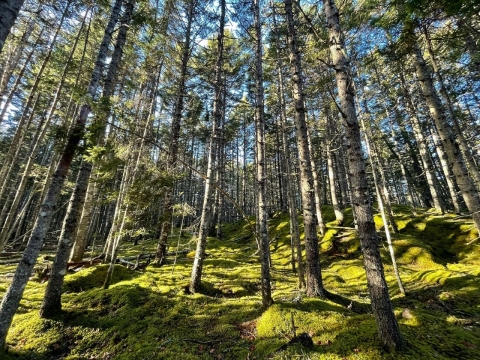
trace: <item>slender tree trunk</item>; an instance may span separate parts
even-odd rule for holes
[[[456,214],[460,213],[460,201],[459,194],[457,190],[458,189],[452,169],[450,168],[446,152],[440,140],[436,129],[433,124],[427,124],[426,130],[430,133],[430,141],[433,145],[434,151],[437,155],[437,163],[432,156],[432,163],[434,168],[435,168],[438,161],[439,168],[438,173],[442,173],[444,181],[439,181],[440,185],[445,184],[446,182],[447,188],[445,192],[449,192],[448,193],[450,200],[449,204],[453,205],[453,209]],[[429,155],[433,155],[432,153]]]
[[[269,307],[273,302],[271,295],[270,268],[270,252],[268,232],[268,219],[266,199],[266,181],[265,144],[265,127],[264,104],[263,70],[262,47],[262,39],[260,13],[259,0],[253,0],[254,23],[255,29],[255,72],[256,94],[255,112],[256,148],[257,157],[256,180],[257,185],[258,213],[257,221],[259,225],[258,241],[260,242],[261,282],[262,302],[263,308]]]
[[[0,2],[0,53],[1,53],[7,37],[12,27],[13,26],[21,8],[25,0],[5,0]]]
[[[177,92],[178,96],[176,100],[173,119],[171,125],[171,133],[168,157],[167,170],[173,174],[176,167],[182,117],[188,72],[188,64],[191,53],[191,31],[193,19],[195,14],[196,0],[189,0],[188,4],[187,25],[185,35],[185,41],[183,45],[181,63],[180,75]],[[162,265],[166,264],[167,244],[168,236],[171,230],[171,225],[173,210],[173,183],[168,188],[165,193],[163,208],[163,212],[160,221],[160,236],[158,241],[154,263],[158,265]]]
[[[20,152],[19,151],[32,120],[35,111],[32,109],[32,105],[36,105],[38,103],[39,93],[37,93],[37,89],[49,62],[59,34],[70,6],[70,1],[68,1],[63,12],[62,16],[53,36],[47,53],[38,72],[35,76],[35,79],[31,88],[20,118],[16,131],[9,148],[8,152],[3,161],[2,167],[0,171],[0,178],[4,181],[0,191],[0,200],[5,192],[7,183],[9,182],[12,165],[16,162]],[[7,105],[5,105],[1,116],[3,119]]]
[[[35,49],[42,40],[42,36],[45,30],[45,27],[42,27],[34,45],[32,45],[32,48],[28,54],[18,74],[16,79],[7,96],[3,103],[3,107],[0,114],[0,123],[2,123],[6,115],[8,109],[13,99],[14,95],[16,95],[21,84],[22,84],[23,78],[24,73],[29,69],[30,63],[34,53],[35,53]]]
[[[54,173],[45,198],[40,208],[39,216],[37,218],[26,248],[10,285],[4,297],[0,306],[0,349],[4,348],[6,336],[14,315],[17,309],[27,283],[37,259],[39,253],[44,241],[46,233],[53,216],[61,190],[66,179],[71,164],[79,143],[82,138],[86,122],[91,110],[91,106],[88,102],[82,105],[80,112],[62,153],[61,158]],[[110,20],[105,31],[104,37],[99,50],[96,62],[91,78],[88,90],[88,93],[91,98],[95,99],[101,74],[105,65],[108,48],[116,21],[118,17],[118,13],[112,13]]]
[[[289,214],[290,230],[292,253],[292,270],[295,271],[295,252],[296,252],[298,283],[299,288],[306,287],[303,263],[302,250],[298,220],[297,209],[295,201],[295,194],[294,187],[295,177],[292,173],[292,165],[289,141],[289,132],[287,124],[287,119],[285,97],[283,74],[283,63],[280,56],[277,51],[276,55],[278,79],[278,95],[280,106],[280,115],[282,131],[282,141],[286,175],[284,179],[285,186],[287,190],[287,198]],[[274,35],[274,40],[277,45],[279,41],[278,37],[278,29],[276,21],[276,15],[275,6],[271,0],[271,6],[273,13]]]
[[[15,49],[6,61],[2,71],[2,74],[0,84],[0,99],[2,99],[6,91],[9,82],[12,77],[15,68],[20,61],[23,52],[25,48],[28,44],[28,41],[35,28],[36,23],[35,19],[31,19],[28,23],[19,43]]]
[[[315,204],[312,173],[307,133],[306,115],[303,85],[303,73],[300,53],[297,42],[297,34],[291,0],[285,0],[284,4],[287,19],[288,35],[288,42],[292,72],[292,76],[293,98],[295,106],[295,121],[301,184],[301,188],[303,211],[306,255],[307,295],[314,296],[325,297],[325,291],[323,287],[319,256],[319,249],[315,218]]]
[[[391,237],[390,232],[388,227],[387,214],[384,195],[382,193],[382,187],[379,180],[379,172],[377,167],[375,163],[375,155],[372,150],[372,148],[365,124],[364,120],[361,118],[362,129],[363,129],[366,147],[367,152],[372,169],[373,178],[376,191],[378,204],[381,214],[382,220],[384,224],[384,229],[394,272],[401,293],[405,296],[405,290],[399,273],[395,255]],[[368,108],[366,106],[366,113],[369,114]]]
[[[327,167],[329,182],[330,194],[332,205],[336,219],[337,225],[342,225],[344,220],[344,215],[341,209],[337,198],[336,187],[335,175],[334,164],[334,156],[332,147],[335,148],[335,135],[332,130],[333,122],[329,111],[327,117],[327,121],[326,132],[328,139],[326,147],[327,159]]]
[[[403,92],[407,102],[405,104],[410,115],[409,119],[412,127],[414,137],[416,141],[426,178],[429,190],[431,194],[435,209],[440,213],[444,213],[446,209],[441,197],[440,189],[433,173],[433,164],[432,164],[424,133],[422,130],[419,118],[417,117],[416,110],[412,101],[409,90],[407,87],[405,79],[401,71],[399,74],[402,85]]]
[[[201,286],[201,280],[205,255],[207,234],[212,220],[213,210],[213,196],[212,181],[215,173],[215,169],[218,127],[221,122],[222,115],[222,98],[223,84],[224,42],[225,14],[226,7],[225,0],[220,0],[220,22],[217,43],[217,58],[215,64],[214,96],[213,111],[212,131],[209,150],[205,184],[204,197],[196,250],[189,288],[190,293],[195,293],[199,291]]]
[[[351,67],[347,58],[340,26],[338,11],[333,0],[323,0],[329,36],[330,53],[335,71],[341,112],[345,121],[349,175],[351,183],[352,205],[358,228],[358,232],[362,248],[371,302],[377,324],[379,338],[383,346],[390,350],[399,350],[405,347],[393,310],[389,296],[378,246],[378,235],[376,234],[368,188],[364,161],[362,155],[360,132],[355,106],[353,82],[349,73]]]
[[[56,44],[56,41],[68,12],[71,1],[68,1],[65,6],[62,16],[53,36],[47,53],[35,78],[18,124],[17,130],[12,141],[8,153],[5,157],[0,172],[0,178],[2,179],[3,183],[0,193],[0,199],[2,198],[10,181],[12,166],[17,160],[20,152],[19,150],[30,125],[35,112],[35,107],[38,103],[39,93],[37,93],[38,87],[49,62],[54,48]],[[33,110],[32,108],[32,104],[35,104]]]
[[[312,171],[314,189],[315,203],[317,223],[319,232],[324,236],[326,228],[325,226],[322,215],[320,193],[320,189],[314,156],[313,155],[312,141],[310,131],[307,126],[308,147],[310,154],[310,159]]]

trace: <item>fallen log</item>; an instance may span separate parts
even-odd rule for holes
[[[122,259],[126,261],[129,261],[136,260],[139,256],[141,260],[150,258],[151,259],[155,258],[155,254],[153,253],[147,253],[138,255],[134,256],[124,257]],[[181,250],[179,251],[171,251],[167,253],[167,256],[173,256],[182,254],[186,254],[190,252],[190,250]]]
[[[78,262],[73,262],[67,263],[67,269],[68,271],[71,267],[74,270],[79,268],[82,267],[87,267],[95,265],[101,263],[101,260],[99,259],[92,259],[94,260],[89,260]]]

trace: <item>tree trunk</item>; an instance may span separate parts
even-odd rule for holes
[[[445,213],[445,206],[443,203],[438,185],[433,173],[433,164],[432,164],[424,133],[422,130],[419,118],[417,116],[415,107],[411,98],[411,96],[404,77],[401,70],[399,74],[404,95],[406,99],[405,104],[409,113],[409,118],[412,128],[414,137],[416,141],[426,178],[435,209],[441,213]]]
[[[197,293],[200,289],[204,258],[205,258],[206,240],[210,225],[212,220],[214,200],[213,198],[212,183],[215,172],[215,168],[216,156],[218,127],[221,122],[222,115],[222,111],[223,85],[224,40],[225,14],[226,7],[225,0],[220,0],[220,22],[217,43],[217,58],[215,64],[214,96],[213,111],[212,131],[209,150],[205,184],[204,197],[196,250],[189,288],[190,293]]]
[[[182,52],[180,75],[177,92],[177,97],[171,125],[171,131],[170,144],[168,152],[168,157],[167,170],[173,174],[176,167],[182,117],[188,72],[188,64],[191,53],[191,30],[197,1],[189,0],[188,4],[187,23],[185,35],[185,41],[183,45]],[[158,265],[163,265],[166,263],[167,245],[167,241],[171,228],[173,209],[173,183],[168,188],[165,193],[163,208],[163,212],[160,221],[160,236],[158,241],[154,263]]]
[[[375,160],[376,154],[373,153],[372,148],[365,124],[364,120],[361,117],[361,122],[365,140],[366,148],[368,156],[372,169],[373,178],[376,191],[378,204],[381,214],[382,220],[384,224],[384,229],[394,272],[399,288],[400,292],[405,296],[405,291],[398,269],[395,255],[390,233],[388,226],[387,215],[385,204],[385,199],[382,193],[382,187],[379,180],[379,172],[376,165]],[[365,101],[365,113],[369,115],[368,107]]]
[[[17,208],[23,195],[30,173],[40,149],[43,144],[43,140],[49,128],[49,125],[54,113],[60,97],[61,92],[63,88],[70,63],[73,57],[89,11],[86,11],[81,25],[71,50],[55,93],[54,98],[51,104],[43,124],[40,128],[39,134],[35,141],[35,143],[28,157],[23,173],[20,178],[20,182],[16,187],[15,197],[12,204],[9,209],[6,205],[2,211],[1,219],[5,218],[3,212],[7,212],[5,222],[1,222],[0,223],[1,225],[3,223],[2,230],[0,234],[0,252],[7,237],[11,223],[16,214]]]
[[[287,123],[287,119],[283,75],[283,63],[277,51],[276,53],[278,80],[278,95],[280,106],[280,115],[282,131],[282,141],[286,175],[284,179],[285,186],[287,190],[287,200],[288,204],[292,255],[292,268],[295,272],[295,251],[296,255],[298,280],[299,289],[306,286],[303,264],[302,250],[298,220],[297,209],[295,202],[295,195],[294,186],[295,178],[292,174],[292,165],[289,142],[289,133]],[[275,6],[271,0],[271,7],[273,12],[274,36],[274,41],[278,46],[278,30],[276,18]]]
[[[10,285],[4,297],[0,306],[0,349],[4,348],[6,336],[14,315],[17,309],[29,278],[45,238],[46,233],[53,216],[64,183],[67,177],[69,169],[76,151],[79,143],[82,138],[86,122],[91,110],[91,106],[88,102],[81,106],[80,112],[77,118],[63,150],[61,158],[58,164],[41,207],[26,248]],[[95,66],[90,81],[88,89],[88,95],[95,100],[101,74],[105,65],[108,48],[117,18],[119,14],[112,12],[110,20],[105,31],[103,40],[99,50]]]
[[[455,132],[456,140],[465,159],[468,171],[476,187],[477,191],[480,191],[480,173],[474,159],[470,148],[467,143],[454,110],[451,98],[445,86],[441,72],[434,52],[429,33],[426,26],[423,27],[427,45],[427,49],[430,55],[431,60],[434,72],[439,88],[440,93],[446,105]]]
[[[333,65],[335,69],[338,93],[342,115],[345,120],[349,177],[351,183],[352,205],[358,228],[358,232],[364,257],[364,263],[373,311],[376,319],[380,341],[384,347],[390,350],[399,350],[405,347],[392,307],[378,247],[378,235],[376,234],[368,188],[364,161],[362,155],[360,132],[355,105],[353,83],[349,73],[350,65],[345,53],[344,42],[341,32],[338,11],[333,0],[324,0],[324,9],[327,21],[330,51]]]
[[[321,206],[322,205],[320,197],[320,189],[316,167],[315,160],[313,154],[312,141],[309,129],[307,128],[308,145],[310,154],[310,159],[312,171],[314,191],[315,200],[315,204],[317,223],[318,229],[322,236],[325,234],[326,228],[323,220]]]
[[[2,99],[6,91],[8,85],[13,74],[15,68],[19,63],[23,52],[25,48],[28,44],[28,41],[35,28],[36,22],[37,19],[33,18],[28,21],[26,28],[18,44],[15,49],[5,62],[5,64],[2,70],[1,78],[0,83],[0,99]]]
[[[344,219],[344,215],[340,207],[337,197],[334,164],[334,156],[332,147],[335,148],[335,138],[336,136],[332,130],[333,126],[333,122],[329,110],[327,116],[326,135],[328,139],[326,147],[327,159],[327,167],[329,182],[330,194],[332,205],[336,219],[336,224],[340,227],[343,223]]]
[[[21,8],[25,0],[6,0],[0,2],[0,53],[1,53],[7,37],[12,27],[13,26]]]
[[[10,145],[10,149],[4,159],[0,173],[0,177],[3,182],[0,194],[0,199],[2,198],[10,181],[9,182],[13,165],[17,161],[19,154],[19,149],[27,132],[35,112],[34,109],[38,102],[39,95],[37,90],[51,57],[53,50],[56,45],[56,41],[68,12],[71,1],[67,1],[59,23],[56,28],[46,55],[42,62],[31,88],[20,118],[17,129]],[[32,104],[35,104],[33,110],[32,108]],[[4,108],[5,111],[6,106]]]
[[[319,256],[319,249],[315,218],[315,204],[313,184],[313,180],[308,142],[303,83],[303,72],[301,62],[301,56],[298,46],[297,31],[295,25],[294,14],[291,0],[284,1],[288,30],[288,42],[292,73],[293,98],[295,106],[295,121],[301,184],[300,188],[302,197],[304,225],[306,258],[307,292],[307,296],[314,296],[325,297],[325,292],[323,287]]]
[[[258,210],[257,211],[258,215],[257,220],[259,227],[258,241],[260,242],[261,282],[262,302],[263,308],[268,308],[273,302],[271,295],[270,266],[270,253],[268,231],[268,217],[266,205],[266,178],[265,147],[265,127],[264,104],[263,70],[262,55],[262,39],[260,13],[259,0],[253,0],[255,35],[255,79],[256,87],[255,118],[256,142],[257,163],[256,174]]]

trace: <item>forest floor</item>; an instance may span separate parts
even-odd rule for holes
[[[377,338],[375,319],[371,313],[357,313],[344,304],[316,298],[309,298],[298,288],[296,275],[292,272],[288,216],[276,213],[270,221],[270,231],[272,258],[272,280],[274,305],[262,313],[260,289],[260,266],[250,225],[245,221],[223,226],[224,240],[209,238],[203,273],[203,290],[201,294],[189,295],[185,290],[189,281],[195,245],[190,236],[170,239],[171,251],[180,242],[180,249],[192,250],[162,267],[148,266],[144,271],[135,271],[117,264],[112,284],[108,290],[101,289],[108,265],[95,265],[67,275],[63,298],[63,312],[53,319],[40,319],[39,309],[46,284],[32,278],[28,285],[8,337],[8,359],[480,359],[480,240],[470,220],[453,215],[441,216],[420,209],[415,215],[407,207],[395,206],[396,220],[400,232],[394,235],[394,245],[407,296],[401,295],[395,279],[385,242],[381,246],[386,275],[396,316],[408,349],[400,353],[389,354],[382,351]],[[359,242],[353,230],[331,227],[320,241],[322,273],[325,288],[358,304],[369,302]],[[154,252],[156,242],[150,239],[135,246],[130,243],[123,244],[120,257]],[[314,348],[305,348],[300,343],[282,348],[293,336],[292,319],[297,333],[307,333],[313,338]],[[15,265],[0,265],[0,294],[5,293]],[[324,207],[326,220],[333,221],[332,208]],[[383,238],[381,218],[378,214],[374,219]],[[345,227],[352,227],[351,210],[346,219]],[[44,266],[48,261],[42,258],[36,267]]]

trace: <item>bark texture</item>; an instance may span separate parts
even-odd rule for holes
[[[0,1],[0,52],[1,52],[5,43],[7,37],[18,16],[20,10],[25,0],[6,0],[4,1]]]
[[[4,347],[6,336],[14,315],[17,309],[23,294],[25,288],[43,244],[45,236],[57,205],[58,199],[79,143],[82,138],[86,122],[91,110],[91,105],[86,103],[81,106],[78,116],[75,121],[63,151],[59,162],[53,175],[44,200],[39,210],[39,214],[34,225],[31,235],[11,283],[3,298],[0,308],[0,349]],[[88,92],[89,96],[94,99],[96,96],[100,77],[104,68],[108,49],[115,23],[118,18],[118,13],[112,12],[98,54],[95,66],[89,83]]]
[[[314,189],[307,132],[306,113],[304,102],[303,77],[301,58],[297,41],[296,25],[291,0],[285,0],[284,4],[287,19],[288,33],[288,41],[292,74],[292,78],[293,96],[295,108],[295,122],[299,161],[300,175],[300,186],[303,210],[305,241],[306,261],[306,280],[307,294],[310,296],[316,296],[325,297],[325,293],[322,281],[319,254],[318,236],[316,230]]]
[[[259,232],[261,272],[261,278],[262,304],[264,308],[269,307],[273,302],[271,295],[270,272],[270,253],[268,231],[268,219],[266,199],[267,190],[266,184],[265,140],[264,92],[263,81],[262,48],[262,36],[261,29],[259,0],[253,0],[255,32],[255,72],[256,94],[255,120],[256,140],[256,156],[257,160],[256,167],[257,199],[258,208],[257,213],[258,214],[257,221],[259,224]]]
[[[480,198],[472,180],[468,174],[460,148],[459,144],[456,140],[455,134],[451,126],[448,122],[440,100],[433,83],[433,80],[424,59],[420,48],[416,40],[416,36],[412,27],[410,31],[410,38],[412,41],[412,58],[415,68],[417,78],[433,119],[446,155],[448,166],[452,171],[466,205],[472,216],[476,228],[480,231]]]
[[[375,228],[366,175],[361,145],[360,132],[355,105],[353,82],[350,76],[350,66],[345,50],[340,25],[338,11],[333,0],[324,0],[324,9],[328,26],[330,52],[335,72],[341,111],[345,122],[349,176],[351,183],[351,190],[352,204],[356,219],[358,232],[364,257],[364,263],[371,302],[377,325],[378,335],[383,346],[389,350],[398,350],[406,347],[394,315],[378,247],[378,237]]]
[[[214,85],[215,89],[213,109],[212,134],[211,135],[205,184],[204,197],[196,250],[189,287],[191,294],[200,291],[207,236],[213,216],[214,196],[212,183],[215,173],[216,152],[218,139],[217,138],[218,131],[217,127],[221,124],[222,112],[223,65],[224,61],[224,41],[225,13],[226,7],[225,0],[220,0],[220,21],[217,42],[217,56],[215,64],[215,76]]]

